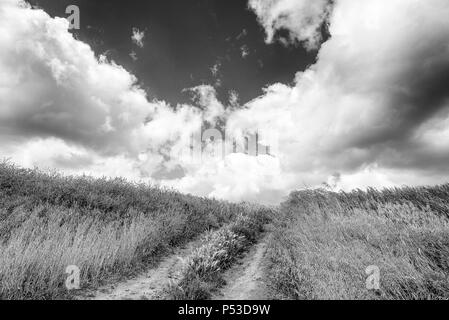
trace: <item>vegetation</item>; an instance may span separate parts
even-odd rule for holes
[[[167,286],[168,297],[175,299],[208,299],[215,290],[223,284],[222,272],[233,264],[238,256],[257,241],[266,224],[272,222],[267,252],[268,266],[266,274],[270,286],[279,299],[449,299],[449,185],[433,187],[374,190],[335,193],[319,189],[293,192],[278,210],[246,204],[235,204],[190,196],[142,184],[131,183],[121,179],[95,179],[88,177],[71,177],[18,168],[8,163],[0,163],[0,299],[37,299],[70,298],[65,286],[67,266],[74,265],[80,267],[82,288],[97,287],[110,278],[128,277],[154,264],[163,253],[202,234],[200,244],[186,259],[178,282]],[[377,266],[380,271],[380,290],[369,290],[366,286],[368,266]]]
[[[320,190],[293,192],[283,206],[274,221],[274,232],[269,247],[270,270],[268,275],[271,285],[277,290],[278,298],[299,299],[449,299],[449,184],[431,188],[407,188],[378,191],[371,189],[366,192],[336,193]],[[365,272],[368,266],[377,266],[380,271],[380,290],[368,290],[365,283],[368,276]]]
[[[58,174],[49,174],[34,170],[21,169],[7,163],[0,163],[0,299],[37,299],[68,298],[64,283],[67,277],[65,271],[67,266],[74,265],[81,269],[81,287],[96,287],[109,277],[122,277],[138,271],[156,261],[159,255],[169,248],[187,241],[205,231],[218,228],[233,221],[247,210],[247,206],[194,197],[142,184],[134,184],[121,179],[95,179],[88,177],[65,177]]]
[[[258,236],[264,229],[264,225],[268,223],[271,211],[262,208],[250,207],[245,211],[246,213],[239,216],[236,221],[216,231],[208,233],[203,237],[201,245],[188,257],[181,274],[181,278],[179,282],[170,284],[167,288],[168,295],[171,299],[182,300],[204,300],[210,298],[214,290],[223,285],[222,272],[230,267],[242,252],[256,241]]]

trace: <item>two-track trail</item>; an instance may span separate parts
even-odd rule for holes
[[[183,246],[174,249],[172,253],[162,258],[156,266],[150,269],[134,278],[106,285],[95,290],[84,293],[76,298],[78,299],[101,300],[154,300],[167,299],[164,295],[164,289],[169,282],[179,280],[179,273],[183,266],[183,259],[189,256],[198,245],[201,240],[195,240]],[[270,299],[269,291],[264,278],[264,274],[266,266],[266,261],[265,257],[267,245],[268,234],[266,234],[261,239],[248,250],[245,255],[236,262],[234,266],[224,272],[223,277],[225,281],[226,285],[213,295],[212,299],[227,300],[261,300]]]
[[[250,248],[248,252],[231,268],[224,273],[224,277],[226,284],[219,292],[213,296],[213,300],[263,300],[270,299],[270,292],[264,276],[267,265],[266,258],[267,243],[269,236],[267,233],[266,235]]]
[[[178,248],[175,248],[173,253],[162,258],[154,268],[150,269],[136,277],[125,281],[107,285],[96,290],[83,295],[80,299],[101,300],[157,300],[166,298],[163,296],[165,286],[171,281],[176,281],[179,276],[179,272],[182,268],[183,264],[183,258],[187,257],[198,244],[198,239]]]

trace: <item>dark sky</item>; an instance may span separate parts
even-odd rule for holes
[[[81,30],[75,32],[78,38],[92,46],[96,54],[105,53],[116,62],[137,76],[142,87],[146,89],[149,95],[173,104],[190,101],[188,93],[183,93],[182,89],[204,84],[216,84],[219,78],[222,86],[216,86],[220,100],[227,100],[229,91],[234,90],[240,95],[240,103],[244,103],[260,95],[262,87],[277,82],[288,83],[293,80],[295,72],[303,70],[315,60],[316,52],[306,52],[300,45],[285,47],[279,43],[267,45],[264,41],[265,35],[255,16],[247,7],[247,0],[184,0],[145,1],[141,0],[31,0],[30,3],[41,7],[52,16],[67,16],[64,11],[69,4],[79,5],[81,13]],[[139,48],[131,40],[133,26],[145,31],[144,48]],[[221,66],[215,78],[210,69],[218,62]],[[242,46],[247,48],[249,54],[246,58],[242,57]],[[133,50],[139,59],[134,62],[130,55]]]

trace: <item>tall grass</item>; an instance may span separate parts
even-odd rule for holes
[[[65,272],[67,265],[77,265],[81,271],[81,284],[83,288],[97,286],[107,278],[124,276],[137,271],[155,262],[159,254],[210,229],[215,229],[233,220],[246,210],[245,206],[179,194],[173,191],[128,182],[122,179],[95,179],[88,177],[67,177],[56,174],[49,174],[34,170],[20,169],[8,163],[0,163],[0,299],[49,299],[70,297],[64,285],[67,276]]]
[[[279,217],[275,218],[275,231],[268,251],[271,262],[270,280],[281,298],[298,299],[449,299],[449,225],[447,201],[449,200],[449,189],[447,185],[433,188],[409,188],[379,191],[372,189],[367,192],[357,191],[350,193],[332,193],[321,190],[294,192],[283,205]],[[367,290],[365,269],[372,264],[380,268],[380,291]]]
[[[264,231],[264,225],[269,222],[272,211],[266,208],[248,207],[244,214],[242,214],[233,222],[216,231],[210,232],[204,235],[200,245],[186,260],[178,282],[169,284],[166,289],[167,294],[169,298],[177,300],[204,300],[209,299],[214,291],[224,284],[222,276],[223,271],[229,268],[242,252],[248,247],[256,241],[260,233]]]

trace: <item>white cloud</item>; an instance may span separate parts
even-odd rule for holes
[[[204,158],[199,166],[194,170],[195,174],[190,174],[180,179],[165,183],[169,186],[175,187],[181,191],[198,194],[204,194],[213,197],[235,201],[239,201],[243,200],[264,203],[276,203],[285,193],[286,184],[285,175],[281,171],[279,159],[268,156],[262,156],[256,157],[248,156],[242,153],[237,153],[233,154],[228,154],[224,159],[210,158]]]
[[[219,74],[221,66],[221,62],[219,61],[217,61],[210,69],[211,72],[214,77],[217,77]]]
[[[235,90],[231,90],[230,92],[229,90],[229,103],[231,107],[237,108],[239,105],[239,95]]]
[[[439,183],[449,174],[446,163],[449,159],[449,97],[446,86],[449,79],[449,3],[445,0],[336,0],[329,18],[330,39],[321,45],[316,64],[296,74],[294,85],[274,84],[266,88],[264,94],[237,111],[228,109],[217,99],[214,87],[203,85],[192,89],[196,106],[180,105],[174,108],[161,101],[149,101],[133,75],[105,57],[96,58],[89,46],[75,39],[67,30],[67,20],[49,17],[44,11],[17,6],[17,0],[3,0],[0,7],[0,156],[9,157],[23,165],[59,168],[69,173],[89,173],[97,175],[121,176],[155,182],[154,176],[164,176],[160,171],[169,172],[175,179],[162,179],[159,183],[192,193],[234,200],[246,199],[274,202],[293,189],[319,185],[338,173],[338,179],[332,182],[339,188]],[[227,132],[242,134],[247,131],[270,130],[277,134],[278,140],[275,157],[229,154],[222,158],[206,157],[200,162],[193,161],[184,151],[189,150],[191,134],[197,131],[204,122],[225,126]],[[323,21],[326,10],[323,1],[273,1],[251,0],[250,4],[267,30],[268,41],[272,41],[277,30],[287,27],[292,39],[304,42],[307,47],[316,47],[320,41],[317,28]]]
[[[209,85],[200,85],[195,87],[183,90],[192,93],[195,101],[197,105],[201,108],[203,116],[203,120],[211,123],[215,123],[217,119],[225,115],[225,108],[221,102],[217,98],[217,94],[215,88]]]
[[[282,39],[282,41],[299,41],[304,43],[307,48],[312,49],[317,48],[321,39],[321,34],[320,30],[322,25],[325,21],[329,12],[330,8],[329,0],[249,0],[249,6],[257,15],[261,24],[265,29],[267,36],[266,40],[268,44],[274,41],[276,33],[282,29],[289,31],[289,39]]]
[[[95,177],[105,177],[103,176],[115,177],[119,176],[136,181],[143,181],[150,182],[152,179],[144,179],[138,169],[142,163],[135,159],[124,155],[118,155],[104,156],[82,146],[70,144],[61,139],[55,138],[37,138],[26,141],[9,149],[9,157],[17,164],[24,167],[38,167],[44,170],[52,170],[58,168],[66,174],[84,174]],[[154,169],[157,165],[157,161],[153,163]],[[146,163],[147,167],[150,164]]]
[[[282,170],[295,175],[293,189],[302,181],[309,186],[318,185],[336,172],[341,172],[342,181],[352,180],[346,186],[386,185],[400,185],[405,181],[414,184],[442,181],[435,178],[435,169],[446,178],[449,172],[441,165],[449,160],[449,146],[444,123],[448,123],[449,91],[445,86],[449,76],[449,2],[442,0],[382,0],[370,1],[336,0],[329,22],[331,38],[321,46],[317,63],[304,72],[298,72],[294,86],[275,84],[266,89],[266,93],[248,104],[248,108],[231,114],[228,125],[236,127],[271,128],[279,133]],[[305,7],[305,1],[280,1],[250,1],[261,21],[267,29],[270,41],[278,28],[274,18],[283,15],[287,17],[300,17],[309,15],[314,5]],[[316,30],[316,20],[310,19],[310,26],[304,26],[300,19],[288,19],[281,24],[298,38],[314,43],[317,37],[306,30]],[[404,176],[401,172],[412,172],[415,179],[395,179]],[[438,148],[430,149],[428,142],[424,144],[424,137],[438,144]],[[380,176],[374,173],[382,171],[392,176]],[[367,166],[379,168],[365,172]]]
[[[148,101],[146,94],[137,84],[137,79],[122,67],[102,56],[97,59],[89,45],[75,39],[68,31],[68,22],[62,18],[52,18],[42,10],[34,10],[20,1],[10,0],[0,2],[0,105],[0,125],[1,157],[10,157],[27,166],[54,166],[68,172],[87,170],[120,174],[120,167],[124,176],[139,177],[139,172],[146,171],[145,178],[149,178],[159,164],[154,162],[154,158],[163,163],[166,144],[186,143],[188,135],[201,124],[202,116],[199,109],[186,105],[175,110],[161,101]],[[145,164],[137,161],[142,152],[150,153]],[[86,169],[75,165],[76,160],[85,160]],[[38,149],[47,151],[41,155],[34,156]],[[75,170],[66,167],[70,163],[74,163]]]
[[[131,38],[134,44],[136,44],[138,47],[143,48],[144,46],[145,31],[140,31],[139,29],[134,27],[132,30],[132,36]]]
[[[247,45],[243,45],[240,49],[242,58],[244,59],[248,57],[250,55],[250,51]]]
[[[93,148],[100,148],[106,152],[136,152],[140,147],[138,141],[128,142],[145,130],[142,121],[149,113],[157,113],[159,108],[164,108],[163,104],[148,102],[145,92],[136,85],[136,78],[121,67],[103,57],[98,60],[88,45],[74,39],[67,30],[68,22],[61,18],[51,19],[44,11],[15,6],[13,0],[2,4],[0,15],[0,28],[2,49],[0,55],[0,65],[5,81],[2,85],[0,99],[2,107],[0,113],[0,124],[3,130],[11,134],[21,135],[25,138],[32,136],[60,136],[77,143],[88,145]]]

